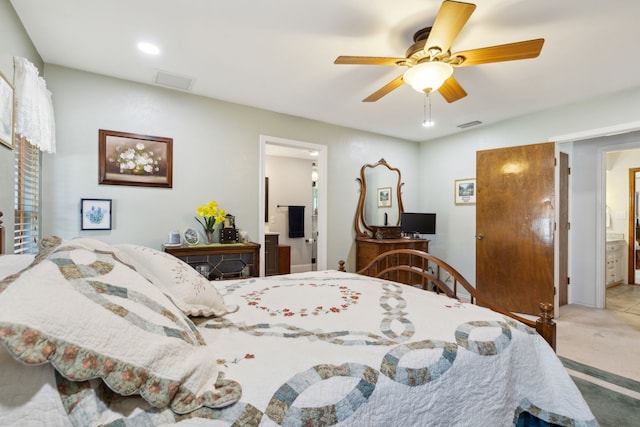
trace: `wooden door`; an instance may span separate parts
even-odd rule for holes
[[[569,178],[570,172],[568,154],[561,152],[559,155],[559,183],[558,187],[559,195],[558,199],[559,203],[557,207],[558,211],[558,224],[557,228],[558,248],[559,252],[558,257],[558,288],[559,306],[568,304],[568,287],[569,283],[568,268],[568,238],[570,226],[569,222],[568,207]]]
[[[632,284],[636,284],[635,271],[638,267],[638,261],[639,261],[636,248],[636,242],[640,237],[638,234],[638,228],[636,223],[637,211],[640,207],[636,203],[636,193],[639,189],[636,188],[636,180],[640,172],[640,168],[630,168],[628,177],[629,185],[629,205],[628,244],[627,283]]]
[[[539,314],[539,302],[554,303],[554,205],[555,197],[554,174],[554,143],[539,144],[481,151],[477,152],[476,247],[476,286],[479,291],[490,296],[496,303],[512,311],[529,314]]]

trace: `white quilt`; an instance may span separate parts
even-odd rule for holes
[[[245,416],[261,420],[260,425],[306,425],[309,420],[320,418],[330,425],[380,425],[511,426],[521,411],[529,411],[545,421],[563,425],[597,425],[576,387],[547,343],[531,329],[486,309],[411,287],[346,273],[329,272],[305,273],[217,284],[227,303],[240,305],[239,312],[200,325],[207,342],[215,347],[227,374],[243,385],[243,395],[240,403],[221,411],[228,421],[238,421],[239,406],[246,404]]]
[[[578,426],[597,426],[595,419],[561,363],[543,339],[527,327],[486,309],[407,286],[336,271],[327,271],[231,281],[213,282],[228,304],[239,305],[239,310],[222,318],[196,319],[198,326],[222,372],[243,386],[240,401],[223,409],[202,408],[187,415],[177,415],[166,409],[153,409],[140,398],[116,396],[98,382],[73,383],[57,375],[49,365],[37,367],[49,373],[42,386],[45,395],[51,395],[51,384],[57,384],[64,408],[47,402],[47,408],[63,421],[48,425],[68,425],[60,411],[69,410],[71,422],[79,426],[89,413],[105,425],[155,425],[174,424],[194,426],[268,426],[287,425],[392,426],[515,426],[521,412],[527,412],[548,423]],[[0,368],[0,397],[10,393],[11,374],[3,364]],[[0,425],[10,413],[14,418],[21,408],[7,408],[4,396],[0,401]]]

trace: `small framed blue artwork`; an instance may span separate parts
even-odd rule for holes
[[[112,230],[112,199],[81,199],[81,230]]]

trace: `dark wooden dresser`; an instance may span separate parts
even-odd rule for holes
[[[402,238],[398,239],[379,239],[359,237],[356,240],[356,269],[357,271],[363,268],[377,256],[385,252],[396,249],[414,249],[428,252],[429,240],[423,239],[406,239]]]

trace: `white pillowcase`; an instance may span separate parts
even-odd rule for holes
[[[225,305],[224,299],[207,279],[185,262],[167,253],[143,246],[126,244],[112,246],[121,260],[132,267],[166,294],[182,312],[190,316],[219,317],[238,310],[238,306],[229,306]]]

